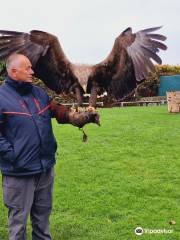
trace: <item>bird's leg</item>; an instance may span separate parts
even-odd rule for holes
[[[89,100],[89,107],[86,109],[91,112],[93,111],[96,111],[96,104],[97,98],[98,86],[97,82],[93,81],[92,85],[91,92]]]
[[[77,85],[75,88],[75,92],[77,100],[78,106],[77,105],[77,110],[78,112],[82,112],[83,110],[83,99],[82,94],[79,87]]]

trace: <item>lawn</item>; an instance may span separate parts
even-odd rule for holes
[[[59,125],[53,120],[54,131],[58,144],[58,146],[54,194],[54,205],[51,217],[51,231],[53,240],[125,240],[140,239],[175,240],[180,239],[180,123],[180,114],[169,114],[167,111],[167,106],[153,106],[149,107],[134,107],[103,109],[99,110],[101,114],[101,128],[92,124],[85,127],[88,138],[87,144],[82,142],[82,132],[74,127],[66,125]],[[0,240],[7,240],[7,221],[6,210],[3,206],[2,199],[2,193],[0,189]],[[146,229],[159,229],[172,230],[172,233],[144,234],[141,236],[135,236],[134,229],[139,226]],[[173,225],[168,224],[170,220],[175,220],[177,224]],[[28,226],[28,239],[30,239],[30,226]]]

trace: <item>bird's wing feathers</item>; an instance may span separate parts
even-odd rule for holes
[[[61,48],[60,44],[55,36],[48,33],[36,30],[33,30],[29,33],[20,32],[12,31],[8,31],[0,30],[0,60],[5,60],[10,55],[14,53],[21,53],[27,56],[30,60],[32,64],[33,68],[35,72],[35,76],[40,78],[49,88],[57,92],[66,91],[71,85],[74,80],[74,76],[71,68],[71,64],[63,52],[62,48]]]
[[[22,53],[28,56],[30,59],[33,65],[34,65],[38,62],[37,61],[43,52],[44,50],[44,46],[42,46],[31,41],[31,39],[30,34],[25,33],[21,32],[9,31],[5,31],[1,30],[0,33],[0,60],[3,60],[7,58],[10,54],[15,53]]]
[[[151,60],[152,59],[161,65],[161,59],[157,54],[160,49],[165,50],[166,46],[162,43],[166,38],[162,35],[152,33],[155,31],[161,29],[158,27],[141,30],[133,35],[131,28],[128,28],[119,35],[116,39],[112,50],[108,57],[102,62],[91,67],[91,72],[88,78],[88,85],[87,92],[90,92],[93,81],[98,82],[99,88],[99,93],[105,89],[111,92],[118,98],[120,98],[127,94],[136,87],[137,82],[146,78],[150,72],[155,70],[154,66]],[[74,65],[68,60],[63,51],[59,42],[55,36],[45,32],[34,30],[29,33],[10,31],[6,31],[0,30],[0,60],[5,60],[11,53],[21,53],[27,56],[31,60],[36,76],[43,80],[46,85],[51,89],[57,92],[67,91],[78,81],[74,69]]]
[[[132,32],[131,28],[128,28],[119,35],[116,39],[112,50],[108,57],[102,62],[94,66],[94,70],[91,76],[91,81],[95,80],[99,82],[100,87],[104,87],[118,98],[121,98],[127,94],[135,88],[137,84],[137,82],[147,78],[149,73],[155,70],[152,60],[153,60],[159,64],[163,63],[160,58],[157,54],[159,51],[159,49],[166,50],[167,47],[160,41],[164,41],[167,38],[163,35],[151,33],[162,28],[160,27],[156,27],[142,30],[134,34]]]
[[[163,35],[159,35],[147,34],[162,28],[160,27],[155,27],[157,28],[153,28],[142,30],[136,33],[136,37],[134,42],[129,46],[127,48],[128,55],[130,56],[133,62],[135,72],[136,80],[139,81],[145,79],[150,71],[154,71],[154,66],[151,61],[151,59],[152,59],[159,64],[163,63],[162,62],[161,58],[156,54],[159,52],[159,49],[166,50],[166,45],[153,39],[159,38],[159,36],[161,36],[161,41],[166,39]]]

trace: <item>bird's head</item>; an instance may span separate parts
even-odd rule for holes
[[[77,64],[73,66],[73,70],[75,75],[77,78],[79,83],[83,89],[85,93],[87,92],[87,88],[88,82],[89,77],[92,72],[92,69],[91,65],[83,64]]]

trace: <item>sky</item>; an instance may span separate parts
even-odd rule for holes
[[[166,44],[168,47],[168,51],[161,51],[159,54],[164,64],[176,65],[180,65],[180,0],[153,0],[149,1],[141,0],[58,0],[17,0],[15,1],[2,1],[1,5],[0,24],[0,30],[12,30],[28,32],[34,29],[46,31],[57,36],[66,55],[71,62],[76,63],[82,63],[95,64],[106,58],[112,48],[115,38],[124,30],[128,27],[132,27],[134,33],[140,30],[151,27],[160,26],[164,26],[158,32],[167,37]]]

